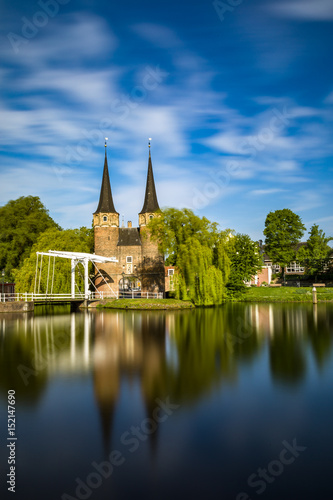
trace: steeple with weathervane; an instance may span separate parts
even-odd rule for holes
[[[159,210],[159,206],[157,198],[154,180],[152,164],[151,155],[151,138],[149,138],[149,144],[148,142],[149,151],[148,168],[146,186],[145,196],[142,210],[139,214],[139,227],[144,226],[148,224],[149,220],[153,218]]]
[[[115,227],[119,227],[119,213],[115,209],[112,194],[110,181],[109,174],[107,156],[107,144],[108,138],[105,138],[105,156],[103,174],[99,202],[97,209],[93,214],[94,218],[94,226],[96,227],[100,226],[101,227],[105,226],[108,227],[112,226]]]

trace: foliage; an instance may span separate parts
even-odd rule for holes
[[[174,278],[175,288],[175,298],[180,299],[189,299],[197,305],[207,305],[220,304],[226,297],[226,291],[230,297],[245,292],[244,280],[249,280],[261,268],[262,263],[257,244],[244,234],[234,234],[231,230],[218,231],[216,223],[212,223],[204,217],[200,218],[188,209],[178,210],[170,208],[160,211],[160,216],[150,221],[149,226],[153,238],[158,240],[161,251],[168,255],[167,264],[177,266],[178,271]]]
[[[231,263],[231,271],[227,285],[229,297],[236,297],[246,293],[246,287],[243,281],[249,281],[262,267],[262,258],[259,251],[258,243],[251,240],[249,236],[245,234],[238,233],[229,239],[228,250]]]
[[[37,240],[40,234],[51,228],[61,229],[49,215],[48,212],[38,197],[29,196],[27,197],[21,197],[16,200],[11,200],[7,204],[0,208],[0,225],[1,229],[0,236],[0,269],[5,268],[6,276],[6,280],[11,280],[13,276],[12,270],[19,267],[28,256],[33,245]]]
[[[50,229],[40,235],[37,241],[32,248],[29,257],[25,259],[20,268],[14,271],[17,292],[34,292],[36,267],[36,252],[41,251],[58,250],[92,253],[93,249],[93,230],[83,227],[79,229],[66,230]],[[70,260],[66,259],[55,258],[55,267],[53,289],[53,293],[70,293],[71,273],[71,269]],[[49,269],[49,287],[48,291],[50,292],[53,272],[53,259],[45,256],[43,258],[40,293],[45,293],[47,286],[48,264],[50,264]],[[82,279],[83,269],[81,269],[77,276],[77,281],[82,291]]]
[[[329,258],[332,253],[332,248],[328,244],[333,238],[331,237],[327,237],[323,231],[316,223],[310,229],[306,247],[302,246],[297,255],[298,260],[304,265],[307,273],[311,275],[317,276],[318,273],[322,272],[329,261]]]
[[[305,228],[299,216],[291,211],[290,209],[284,209],[271,212],[266,217],[264,233],[265,237],[265,250],[266,252],[272,260],[274,264],[279,264],[283,270],[283,276],[285,273],[285,267],[291,262],[296,260],[296,255],[297,245],[304,233]]]
[[[209,305],[220,304],[225,296],[225,285],[228,279],[230,270],[230,259],[226,250],[226,233],[219,232],[216,225],[204,217],[200,218],[188,209],[179,210],[171,208],[167,208],[160,212],[160,216],[153,219],[148,223],[153,238],[158,241],[161,252],[167,255],[167,264],[176,266],[178,271],[174,279],[176,299],[191,300],[197,305]]]

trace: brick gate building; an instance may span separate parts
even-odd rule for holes
[[[154,292],[164,292],[164,256],[159,252],[157,242],[151,240],[150,233],[147,227],[148,222],[154,217],[158,216],[159,207],[155,187],[150,148],[149,143],[148,173],[147,171],[146,189],[143,206],[139,216],[139,227],[132,227],[132,223],[128,222],[126,227],[119,227],[119,215],[114,206],[109,175],[106,144],[103,175],[99,203],[96,211],[93,215],[94,237],[94,250],[96,254],[108,257],[116,257],[117,263],[99,264],[99,271],[95,276],[95,285],[98,291],[110,292],[110,287],[113,292],[131,291]]]

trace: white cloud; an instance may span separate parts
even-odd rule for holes
[[[44,27],[40,28],[32,38],[26,39],[27,43],[18,46],[13,48],[8,37],[6,39],[7,44],[1,44],[0,54],[6,59],[13,62],[22,64],[31,70],[46,62],[51,62],[54,64],[60,64],[70,67],[73,63],[76,67],[88,60],[98,61],[107,54],[111,56],[118,44],[118,40],[109,28],[106,22],[100,17],[82,12],[63,15],[58,15],[55,19],[50,19],[48,24]],[[22,36],[21,31],[24,25],[23,20],[19,29],[17,25],[9,30],[18,35]]]
[[[287,191],[285,189],[275,188],[270,188],[266,189],[262,189],[252,190],[249,194],[253,196],[264,196],[278,193]]]
[[[179,38],[175,35],[173,31],[165,26],[157,24],[149,23],[140,23],[132,26],[133,31],[137,33],[140,37],[148,41],[154,45],[160,48],[165,49],[176,48],[181,46],[182,44]]]
[[[241,146],[244,141],[244,137],[240,135],[234,134],[222,132],[222,133],[212,136],[207,139],[203,140],[202,143],[219,151],[224,153],[237,154],[245,155],[246,153],[242,151]]]
[[[273,4],[268,7],[270,11],[284,17],[295,19],[313,21],[329,21],[333,19],[333,5],[332,0],[289,0],[287,3],[286,1]]]

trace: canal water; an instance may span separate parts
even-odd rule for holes
[[[217,308],[182,311],[88,311],[70,314],[66,309],[38,310],[33,313],[0,315],[0,468],[1,498],[44,500],[103,499],[174,499],[193,498],[243,500],[260,498],[282,500],[308,499],[327,500],[333,497],[333,305],[328,304],[230,304]],[[15,391],[15,441],[8,440],[7,409],[8,391]],[[9,456],[15,457],[15,495],[8,490]]]

